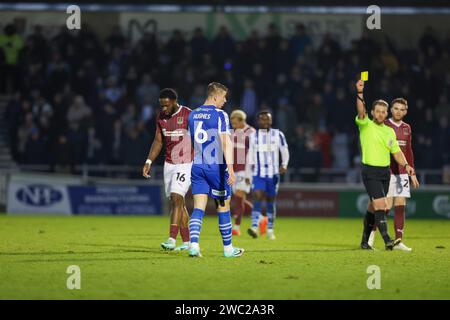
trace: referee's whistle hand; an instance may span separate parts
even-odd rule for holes
[[[357,81],[356,86],[357,92],[362,92],[364,89],[364,81],[360,79],[360,80]]]

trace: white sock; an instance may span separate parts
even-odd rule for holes
[[[234,225],[233,228],[235,230],[240,230],[240,225]]]
[[[199,249],[199,243],[195,242],[190,244],[191,248]]]
[[[228,252],[232,252],[233,248],[232,244],[224,246],[224,251],[230,253]]]
[[[176,243],[176,239],[170,237],[169,240],[170,241],[174,243]]]

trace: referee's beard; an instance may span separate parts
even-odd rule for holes
[[[378,125],[380,125],[384,123],[384,119],[380,121],[376,118],[374,118],[373,121]]]

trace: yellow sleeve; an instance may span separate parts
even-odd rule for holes
[[[363,117],[363,119],[359,119],[358,114],[355,119],[355,123],[360,127],[367,125],[369,122],[370,121],[368,116],[366,112],[364,119]]]
[[[392,129],[390,140],[390,153],[393,154],[397,153],[397,152],[401,151],[394,131]]]

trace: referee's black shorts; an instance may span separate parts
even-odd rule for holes
[[[383,167],[371,166],[363,164],[362,171],[362,180],[364,184],[366,190],[369,196],[371,201],[375,199],[383,198],[387,196],[389,188],[390,178],[390,171],[389,167]]]

